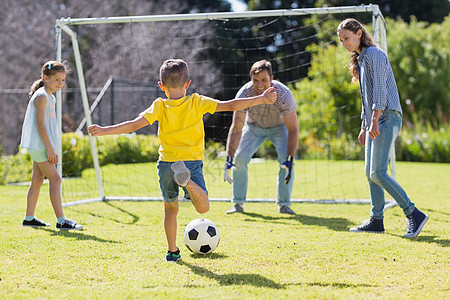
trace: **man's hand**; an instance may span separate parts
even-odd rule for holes
[[[275,92],[273,87],[269,87],[269,88],[265,90],[263,94],[262,93],[263,98],[262,100],[264,104],[272,104],[276,101],[277,97],[277,93]]]
[[[233,163],[232,164],[233,159],[231,156],[227,156],[226,159],[226,161],[224,167],[224,181],[228,181],[230,184],[233,183],[233,179],[232,179],[230,174],[231,172],[231,170],[233,170],[236,168]]]
[[[294,159],[292,155],[288,155],[286,158],[286,161],[281,164],[281,168],[282,168],[286,169],[285,182],[285,184],[288,184],[291,178],[293,163]]]
[[[94,124],[88,127],[88,132],[93,136],[98,136],[103,135],[103,127],[102,127],[98,125]]]

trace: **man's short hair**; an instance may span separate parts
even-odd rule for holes
[[[249,73],[251,79],[255,74],[256,74],[264,70],[267,70],[270,77],[271,78],[273,77],[272,68],[272,66],[270,62],[266,60],[262,60],[255,62],[252,66]]]
[[[181,59],[167,59],[162,65],[160,69],[160,80],[165,87],[172,88],[178,88],[183,87],[185,83],[189,80],[189,69],[187,63]]]

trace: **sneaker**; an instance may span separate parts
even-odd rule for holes
[[[226,211],[226,214],[239,213],[243,213],[244,211],[243,205],[241,204],[235,204],[235,205],[230,208],[230,209]]]
[[[190,179],[190,172],[188,168],[185,165],[183,161],[177,161],[171,165],[171,169],[173,170],[174,174],[174,179],[176,183],[180,186],[184,187],[189,183]]]
[[[166,255],[166,261],[169,262],[176,262],[181,259],[180,251],[177,247],[177,251],[174,252],[168,251]]]
[[[362,232],[379,233],[383,233],[385,232],[383,222],[383,220],[371,218],[362,222],[363,223],[356,228],[350,228],[349,232]]]
[[[51,226],[51,224],[36,218],[34,218],[34,219],[30,221],[24,220],[23,222],[23,226],[32,227],[46,227]]]
[[[62,224],[58,223],[56,224],[56,228],[62,230],[73,230],[71,229],[78,230],[82,230],[83,228],[83,226],[74,221],[68,219],[64,219],[61,223]]]
[[[297,214],[288,206],[284,205],[283,206],[279,206],[278,208],[278,212],[281,213],[295,215]]]
[[[415,207],[411,215],[407,216],[406,223],[406,229],[407,233],[402,237],[409,238],[413,238],[419,235],[419,234],[427,221],[428,221],[429,217],[425,214],[416,208]]]

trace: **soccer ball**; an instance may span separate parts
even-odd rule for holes
[[[187,248],[191,251],[197,254],[208,254],[214,251],[218,245],[220,240],[220,236],[218,228],[213,222],[207,219],[203,218],[199,218],[190,222],[186,227],[183,234],[184,242]]]

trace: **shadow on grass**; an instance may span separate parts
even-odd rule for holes
[[[409,239],[412,242],[421,242],[432,243],[437,244],[443,247],[449,247],[450,245],[450,240],[446,239],[440,239],[440,237],[438,236],[432,236],[420,235],[416,237]],[[404,239],[403,236],[404,235],[390,234],[393,236],[399,237]]]
[[[115,205],[108,201],[103,201],[102,203],[116,209],[117,210],[123,213],[128,215],[132,218],[131,222],[124,222],[104,215],[100,215],[95,213],[82,211],[77,210],[72,208],[72,210],[73,210],[79,213],[87,214],[93,217],[98,218],[102,218],[118,223],[128,225],[132,225],[136,223],[140,220],[140,217],[116,205]]]
[[[225,274],[223,275],[217,274],[205,268],[193,265],[186,262],[181,262],[180,265],[185,265],[191,269],[194,274],[216,280],[220,285],[228,286],[235,285],[251,285],[257,287],[262,287],[274,289],[283,289],[286,287],[279,284],[258,274]]]
[[[120,242],[112,240],[103,239],[92,235],[84,234],[83,231],[79,231],[61,230],[57,230],[45,228],[40,228],[37,230],[41,230],[49,232],[53,236],[61,236],[78,239],[79,240],[90,240],[103,243],[120,243]]]
[[[322,287],[333,287],[341,289],[348,288],[370,287],[376,287],[376,285],[362,284],[352,284],[335,282],[329,283],[315,282],[311,282],[313,283],[307,283],[289,284],[285,285],[288,286],[296,285],[301,286],[308,286],[317,287],[315,286]]]
[[[204,255],[203,254],[199,254],[191,253],[190,256],[195,259],[207,258],[209,260],[220,259],[227,258],[228,256],[223,254],[217,253],[212,253]]]
[[[262,219],[263,221],[274,222],[278,222],[287,220],[294,219],[305,225],[316,226],[321,226],[326,227],[332,230],[339,231],[348,231],[348,229],[353,223],[344,218],[325,218],[319,217],[300,214],[294,215],[270,216],[260,214],[256,213],[249,213],[245,212],[244,215],[254,218]],[[246,220],[249,221],[254,221],[252,220]]]

